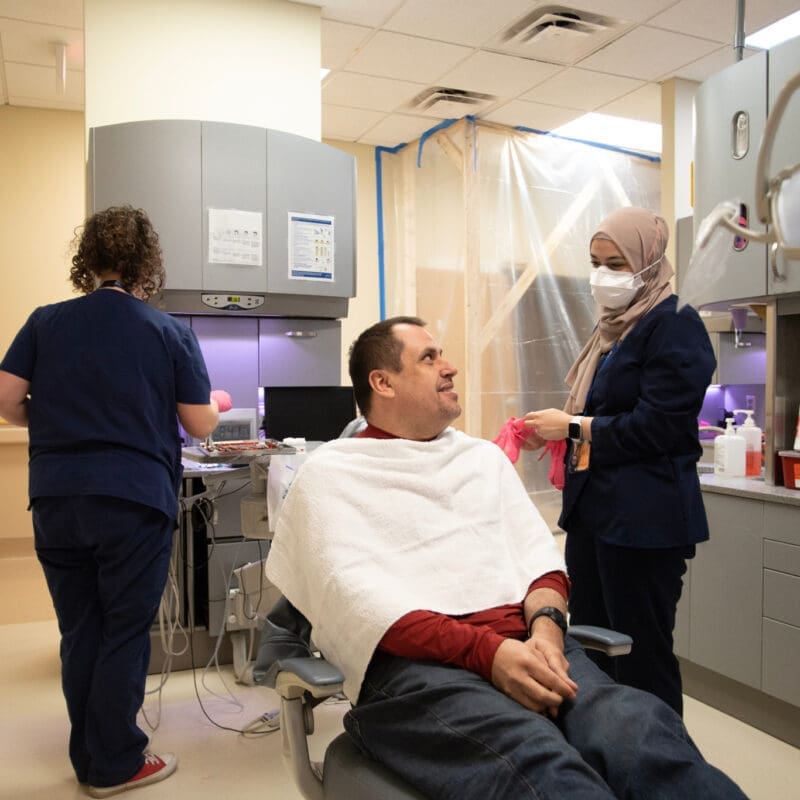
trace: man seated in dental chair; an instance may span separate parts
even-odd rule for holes
[[[520,800],[524,798],[671,798],[675,800],[744,798],[737,785],[703,759],[676,713],[653,695],[613,683],[565,632],[568,585],[564,562],[550,532],[502,450],[492,443],[467,436],[448,425],[462,413],[453,381],[457,373],[420,319],[400,316],[371,326],[352,345],[349,366],[357,402],[369,425],[357,438],[335,440],[317,449],[301,468],[285,499],[266,566],[266,575],[311,623],[315,644],[345,676],[344,691],[354,706],[345,717],[345,728],[361,748],[430,798]]]

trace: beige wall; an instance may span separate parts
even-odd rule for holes
[[[83,220],[84,206],[83,113],[0,106],[0,229],[0,274],[4,280],[0,296],[0,351],[4,354],[16,333],[35,306],[70,298],[68,249],[74,230]],[[0,506],[3,510],[3,523],[0,527],[0,543],[11,544],[11,540],[32,537],[30,517],[27,511],[27,448],[24,442],[8,443],[9,432],[6,428],[0,437]]]
[[[278,0],[227,0],[223,3],[200,0],[113,0],[84,0],[85,31],[86,127],[153,119],[203,119],[273,128],[319,140],[321,123],[320,48],[320,8]]]

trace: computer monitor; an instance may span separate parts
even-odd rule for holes
[[[309,441],[328,441],[337,438],[344,428],[357,414],[352,387],[321,387],[267,387],[263,388],[264,402],[264,416],[262,426],[268,438],[279,440],[289,437],[302,437]]]

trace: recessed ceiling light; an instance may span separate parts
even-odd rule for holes
[[[764,49],[768,49],[783,42],[800,35],[800,11],[797,11],[746,37],[744,45]]]
[[[660,153],[662,145],[662,126],[658,124],[615,116],[596,113],[588,113],[552,131],[552,133],[569,138],[651,153]]]

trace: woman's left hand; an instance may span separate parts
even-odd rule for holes
[[[572,417],[562,410],[552,408],[539,411],[530,412],[525,415],[526,424],[532,425],[535,429],[537,435],[545,440],[557,440],[567,438],[569,423]]]

